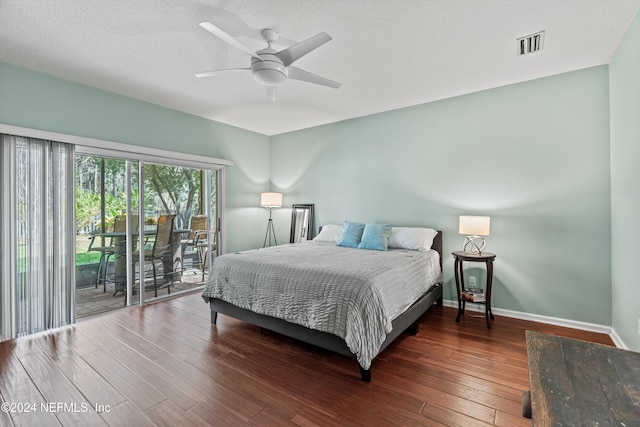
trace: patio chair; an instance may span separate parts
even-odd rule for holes
[[[205,278],[205,274],[208,274],[209,256],[213,256],[215,260],[217,246],[216,237],[216,232],[209,232],[206,236],[206,240],[201,241],[198,245],[200,249],[199,253],[200,255],[200,265],[202,272],[202,282]],[[208,240],[211,240],[210,245]]]
[[[103,292],[106,292],[108,263],[110,258],[115,255],[115,243],[113,237],[109,237],[102,241],[102,234],[96,234],[90,237],[90,243],[87,252],[101,252],[98,269],[96,276],[96,289],[101,283],[103,286]],[[117,232],[126,232],[126,216],[120,215],[115,218],[112,231]],[[94,246],[97,238],[101,238],[100,242],[109,242],[103,246]]]
[[[171,292],[170,288],[173,283],[171,276],[174,272],[169,270],[167,266],[172,264],[171,259],[173,255],[173,232],[175,215],[162,215],[158,217],[155,238],[150,249],[144,247],[144,262],[151,262],[154,285],[154,296],[158,297],[158,289],[166,286],[170,295]],[[165,284],[159,286],[157,282],[156,267],[156,261],[160,260],[163,264],[163,273],[165,280]],[[140,266],[139,277],[140,281],[144,280],[144,266]],[[135,264],[140,255],[135,251],[133,255]],[[168,258],[170,262],[166,262]]]
[[[203,215],[196,215],[191,218],[190,225],[190,232],[187,238],[181,241],[182,249],[183,271],[186,270],[184,263],[184,259],[190,259],[193,267],[199,269],[202,273],[202,279],[204,282],[204,277],[206,270],[208,256],[209,242],[210,238],[214,238],[212,242],[212,250],[215,249],[215,237],[209,230],[209,220],[207,216]]]

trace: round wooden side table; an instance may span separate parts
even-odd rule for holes
[[[487,327],[491,328],[490,320],[495,319],[491,309],[492,284],[493,274],[493,262],[497,255],[489,252],[483,252],[478,254],[461,251],[454,251],[452,254],[455,260],[454,266],[455,270],[455,278],[458,300],[458,310],[456,322],[458,322],[465,309],[465,303],[468,301],[462,297],[462,292],[464,288],[463,262],[485,262],[487,273],[486,288],[486,300],[477,303],[485,305],[485,315]]]

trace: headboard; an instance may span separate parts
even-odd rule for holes
[[[433,241],[432,244],[432,249],[436,250],[439,254],[440,256],[440,260],[439,260],[441,271],[443,271],[443,238],[442,231],[437,231],[437,235],[435,236]]]

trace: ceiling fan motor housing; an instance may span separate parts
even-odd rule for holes
[[[273,86],[282,84],[288,79],[288,69],[274,53],[278,52],[264,52],[269,49],[265,49],[256,53],[263,59],[261,61],[255,58],[251,58],[251,71],[253,76],[256,81],[264,85],[268,85]]]

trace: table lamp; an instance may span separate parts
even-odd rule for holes
[[[490,216],[459,216],[459,233],[467,236],[465,240],[463,248],[464,252],[474,254],[481,254],[486,245],[485,239],[481,236],[488,236],[490,233]]]
[[[269,210],[269,216],[267,228],[264,242],[263,247],[267,247],[267,239],[270,247],[272,236],[275,246],[277,243],[272,218],[272,209],[282,207],[283,203],[283,194],[275,192],[263,192],[260,196],[260,206],[265,208]]]

